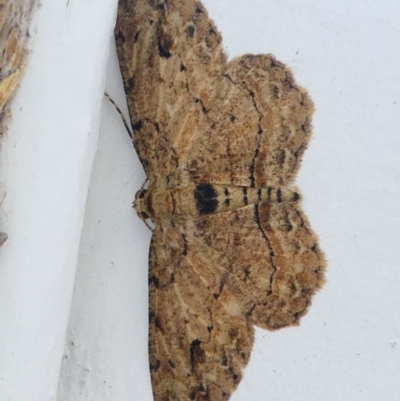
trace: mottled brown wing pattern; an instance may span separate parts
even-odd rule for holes
[[[209,215],[192,222],[185,228],[188,252],[201,252],[210,267],[218,266],[217,275],[219,288],[229,288],[249,322],[260,327],[273,330],[298,323],[301,317],[305,314],[314,294],[324,284],[325,259],[318,245],[318,238],[312,230],[305,215],[297,203],[271,203],[264,202],[224,213]]]
[[[180,227],[156,227],[150,251],[150,362],[155,401],[202,400],[215,401],[228,399],[239,383],[251,352],[253,341],[252,324],[271,330],[297,324],[308,308],[312,297],[324,282],[325,260],[305,215],[295,203],[260,203],[224,213],[205,216],[194,221],[187,221]]]
[[[134,206],[142,219],[151,218],[155,224],[149,258],[150,318],[149,356],[153,389],[155,401],[227,401],[239,383],[252,350],[254,325],[271,330],[297,324],[309,307],[312,296],[323,284],[326,263],[317,239],[299,205],[300,194],[286,186],[294,179],[310,137],[313,105],[305,90],[295,84],[291,71],[271,55],[245,55],[227,62],[222,50],[221,37],[201,3],[194,0],[120,0],[116,31],[116,42],[134,136],[133,141],[149,180],[149,187],[138,191]]]
[[[220,71],[225,63],[225,56],[222,50],[221,37],[216,27],[208,17],[207,12],[201,2],[182,0],[120,0],[116,29],[116,39],[118,55],[134,134],[134,144],[149,179],[152,180],[156,175],[165,177],[177,166],[178,160],[190,145],[191,139],[205,111],[209,109],[212,102],[217,81],[221,79]]]
[[[296,85],[290,69],[270,55],[244,55],[229,62],[222,73],[222,77],[217,90],[218,94],[211,108],[207,113],[192,142],[192,146],[180,163],[181,168],[189,171],[192,180],[255,187],[264,187],[268,185],[285,185],[293,179],[299,166],[301,158],[310,138],[311,132],[310,121],[313,110],[313,105],[305,90]]]
[[[179,229],[171,228],[163,230],[157,228],[154,232],[149,256],[150,312],[150,331],[149,344],[150,366],[155,401],[179,401],[200,400],[227,401],[241,379],[243,370],[249,359],[253,342],[253,329],[243,313],[240,305],[235,301],[235,297],[229,288],[220,287],[220,281],[217,272],[213,271],[209,261],[201,260],[206,256],[199,249],[188,252],[188,244]]]

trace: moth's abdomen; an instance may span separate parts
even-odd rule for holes
[[[251,204],[257,204],[262,202],[277,203],[298,202],[300,199],[300,194],[293,190],[287,188],[270,186],[263,188],[253,188],[249,187],[233,186],[205,183],[195,184],[194,195],[198,215],[204,215],[224,212],[241,208]]]
[[[300,201],[300,194],[294,190],[282,187],[276,187],[270,186],[263,188],[255,188],[204,183],[191,183],[186,185],[169,190],[159,188],[146,191],[143,201],[143,205],[139,207],[139,201],[135,207],[139,213],[144,213],[154,221],[180,219],[191,219],[206,215],[221,213],[238,209],[252,204],[267,203],[292,203]]]

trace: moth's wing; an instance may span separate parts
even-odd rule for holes
[[[298,324],[300,318],[306,313],[315,292],[323,285],[326,262],[323,254],[318,245],[318,238],[312,230],[306,217],[298,204],[288,203],[262,203],[258,205],[249,205],[238,210],[206,216],[190,223],[193,227],[185,229],[194,234],[187,237],[188,254],[201,250],[202,257],[209,269],[215,269],[220,280],[217,284],[220,289],[228,288],[241,306],[248,321],[260,327],[272,330],[291,325]]]
[[[177,161],[186,150],[205,110],[210,108],[216,83],[221,77],[220,72],[226,61],[221,44],[221,36],[213,22],[208,17],[207,11],[201,3],[193,0],[120,0],[115,32],[117,49],[134,135],[134,144],[150,181],[155,175],[166,176],[177,166]]]
[[[149,323],[150,329],[149,348],[151,377],[155,401],[180,401],[193,400],[227,401],[242,378],[242,371],[248,362],[253,342],[253,329],[244,316],[240,307],[229,288],[219,288],[220,278],[212,265],[204,265],[198,255],[202,249],[193,251],[187,248],[186,235],[177,229],[165,228],[163,233],[160,228],[155,228],[149,256],[150,312]]]
[[[311,229],[305,215],[298,205],[283,203],[264,203],[257,205],[251,205],[234,211],[202,217],[196,221],[187,221],[179,228],[155,227],[149,260],[150,266],[150,336],[149,347],[151,375],[155,401],[208,400],[228,400],[240,381],[251,352],[253,341],[252,324],[272,330],[298,323],[309,307],[313,295],[324,283],[325,258],[319,248],[316,236]]]
[[[274,184],[283,185],[293,179],[299,166],[301,158],[310,138],[311,132],[311,116],[313,112],[313,104],[305,90],[296,85],[290,69],[270,55],[244,55],[229,62],[223,72],[223,78],[219,85],[217,97],[193,140],[191,151],[180,161],[180,168],[188,172],[191,179],[208,182],[257,187],[263,187]]]

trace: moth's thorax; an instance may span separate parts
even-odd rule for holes
[[[170,220],[174,218],[193,218],[198,216],[196,205],[194,199],[194,185],[189,184],[171,189],[167,189],[165,185],[157,186],[150,185],[148,189],[139,190],[136,194],[135,198],[134,207],[140,218],[145,219],[150,218],[155,222],[163,220]]]
[[[155,223],[159,221],[194,219],[205,215],[221,213],[264,202],[275,203],[294,203],[299,201],[300,197],[299,193],[295,190],[277,186],[270,186],[262,188],[255,188],[243,186],[237,186],[203,183],[196,183],[190,182],[173,188],[169,188],[165,185],[150,185],[148,189],[142,189],[137,192],[135,198],[134,206],[140,218],[144,220],[151,218]]]

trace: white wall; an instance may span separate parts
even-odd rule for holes
[[[115,16],[116,0],[78,2],[74,0],[59,2],[43,0],[35,15],[30,31],[31,54],[28,67],[12,106],[13,119],[1,150],[1,181],[6,194],[1,210],[2,228],[9,236],[0,253],[0,401],[41,401],[54,400],[57,390],[66,331],[70,309],[77,257],[88,185],[97,142],[101,102],[104,90],[106,64]]]

